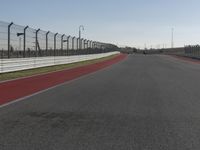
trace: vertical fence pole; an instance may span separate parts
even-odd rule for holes
[[[72,40],[72,50],[76,49],[74,47],[74,43],[75,37],[73,37]]]
[[[36,54],[36,58],[38,55],[38,43],[39,45],[38,40],[38,34],[40,30],[39,28],[37,31],[36,29],[36,37],[35,46]]]
[[[87,49],[87,40],[86,38],[84,45],[85,43],[85,49]]]
[[[99,49],[98,48],[98,42],[95,43],[95,48]]]
[[[87,40],[87,50],[89,47],[89,40]]]
[[[77,56],[79,53],[79,38],[77,38]]]
[[[90,53],[89,49],[89,45],[87,44],[89,44],[89,40],[86,41],[87,51],[88,55]]]
[[[8,26],[8,58],[10,58],[10,50],[11,46],[10,45],[10,30],[11,26],[15,23],[11,22]]]
[[[93,49],[95,49],[95,42],[93,42]]]
[[[63,50],[63,39],[65,35],[64,33],[61,37],[61,50]]]
[[[81,47],[82,43],[82,39],[80,37],[79,40],[79,49],[80,51],[82,49],[82,45]]]
[[[64,33],[61,37],[61,55],[63,55],[63,44],[64,40],[63,39],[65,35]]]
[[[23,56],[25,59],[26,53],[25,55],[26,51],[26,31],[29,27],[30,26],[26,26],[24,29],[24,43],[23,47],[24,45],[23,50]]]
[[[83,39],[83,49],[85,49],[85,39]]]
[[[49,30],[46,34],[46,56],[48,52],[48,36],[50,32]]]
[[[79,50],[81,50],[81,45],[82,41],[79,37]]]
[[[90,47],[92,50],[92,41],[90,41]]]
[[[69,42],[70,36],[68,36],[67,39],[67,57],[69,54],[69,44],[70,40]]]
[[[83,49],[83,45],[84,39],[82,37],[81,42],[81,47],[79,48]]]
[[[59,34],[57,33],[55,34],[54,35],[54,57],[56,54],[56,36]]]
[[[77,51],[79,48],[79,38],[77,38]]]

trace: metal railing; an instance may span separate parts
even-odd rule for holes
[[[91,54],[102,53],[106,52],[115,51],[117,47],[116,45],[110,44],[84,39],[80,39],[76,37],[68,35],[63,34],[53,33],[49,31],[44,31],[40,29],[34,29],[28,26],[23,26],[17,25],[12,22],[11,23],[7,23],[2,21],[0,21],[0,57],[1,59],[6,58],[20,58],[33,57],[56,56],[67,56],[72,55]]]

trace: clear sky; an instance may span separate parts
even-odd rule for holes
[[[149,47],[162,47],[164,45],[170,47],[171,41],[171,28],[174,28],[174,41],[176,47],[191,44],[200,44],[200,0],[0,0],[0,20],[8,22],[12,21],[17,24],[24,25],[28,25],[35,28],[40,28],[44,30],[50,30],[54,32],[64,33],[69,35],[78,36],[78,26],[82,24],[84,25],[86,29],[82,37],[103,42],[108,42],[122,46],[133,46],[143,48],[145,44]]]

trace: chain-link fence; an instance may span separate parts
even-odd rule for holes
[[[72,55],[91,54],[108,52],[116,50],[117,46],[110,44],[93,41],[85,39],[79,39],[79,38],[63,34],[53,33],[49,31],[42,31],[44,30],[30,28],[29,26],[23,26],[17,25],[13,23],[8,23],[0,21],[0,58],[18,58],[33,57],[56,56],[67,56]]]
[[[191,57],[195,57],[200,58],[200,45],[193,45],[195,46],[188,45],[190,46],[185,46],[184,50],[185,48],[185,55]]]
[[[163,53],[168,54],[183,56],[196,58],[199,59],[200,59],[200,46],[198,45],[190,45],[183,47],[179,48],[175,48],[166,50],[162,50]]]

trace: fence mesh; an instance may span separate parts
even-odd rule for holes
[[[58,56],[75,55],[84,54],[99,53],[112,51],[116,50],[116,46],[111,44],[99,43],[97,45],[97,42],[89,41],[85,39],[79,39],[79,38],[67,35],[57,34],[47,31],[36,29],[30,28],[32,27],[17,25],[17,24],[0,21],[0,58],[18,58],[27,57]]]

